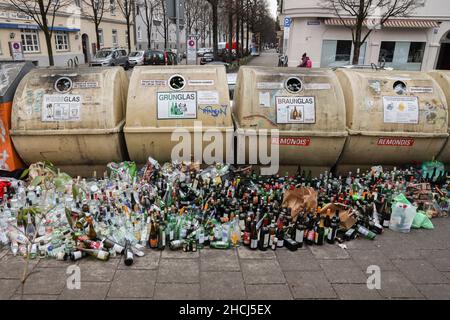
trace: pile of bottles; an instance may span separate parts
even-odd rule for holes
[[[121,254],[126,265],[132,265],[135,258],[145,255],[144,248],[195,251],[207,247],[217,249],[245,246],[252,250],[275,250],[281,246],[293,251],[304,245],[319,245],[339,243],[361,237],[373,239],[389,226],[392,199],[395,195],[403,194],[419,206],[427,206],[443,215],[448,211],[450,183],[445,173],[426,174],[418,167],[385,171],[380,166],[363,173],[358,170],[343,177],[326,172],[317,177],[301,170],[295,175],[257,176],[251,169],[219,164],[202,169],[194,163],[167,163],[162,166],[150,157],[147,165],[138,172],[134,163],[130,162],[109,165],[102,178],[97,178],[96,172],[92,178],[72,178],[49,166],[50,175],[29,177],[27,181],[11,179],[1,179],[2,186],[0,216],[0,246],[9,246],[13,254],[31,258],[53,258],[59,260],[79,260],[88,255],[104,261]],[[293,208],[283,202],[285,192],[298,188],[314,188],[318,195],[316,207],[293,212]],[[428,201],[418,201],[415,185],[426,184],[430,189]],[[343,222],[342,211],[347,213]]]

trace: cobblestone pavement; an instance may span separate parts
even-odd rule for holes
[[[186,253],[168,250],[160,251],[147,250],[146,257],[136,258],[132,267],[126,267],[119,257],[105,263],[87,257],[77,262],[81,273],[81,290],[68,290],[66,269],[73,263],[53,260],[30,260],[31,274],[23,287],[20,283],[24,262],[23,258],[12,256],[5,248],[0,253],[0,299],[212,299],[450,299],[450,218],[433,219],[435,230],[414,230],[409,234],[396,233],[389,230],[375,240],[357,239],[346,243],[347,251],[335,245],[305,247],[295,252],[291,252],[283,248],[275,251],[252,251],[244,247],[231,250],[215,250],[207,249],[194,253]],[[378,265],[381,270],[381,290],[368,290],[366,283],[369,276],[366,272],[369,265]]]

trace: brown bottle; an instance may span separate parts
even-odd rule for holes
[[[158,245],[158,235],[156,226],[154,221],[152,221],[150,231],[150,235],[149,240],[150,248],[156,249]]]

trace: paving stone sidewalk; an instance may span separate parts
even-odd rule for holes
[[[374,241],[359,239],[346,243],[347,250],[335,245],[305,247],[295,252],[291,252],[283,248],[275,251],[252,251],[244,247],[231,250],[215,250],[207,249],[194,253],[187,253],[165,250],[161,252],[149,250],[144,258],[136,258],[132,267],[126,267],[119,257],[105,263],[87,257],[77,262],[81,272],[81,290],[71,290],[67,288],[67,268],[73,263],[50,260],[31,260],[30,267],[32,272],[24,287],[20,282],[24,264],[23,258],[13,256],[6,250],[0,251],[0,299],[237,299],[399,299],[450,299],[450,218],[433,219],[435,230],[414,230],[409,234],[401,234],[387,230]],[[369,265],[378,265],[381,270],[381,290],[368,290],[366,283],[369,276],[366,272]]]

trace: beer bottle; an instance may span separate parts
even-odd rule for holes
[[[159,229],[158,236],[158,241],[157,246],[158,250],[164,250],[166,243],[166,238],[165,227],[163,223],[160,223],[159,226],[158,231]]]
[[[367,239],[371,240],[375,239],[376,235],[376,234],[365,227],[361,225],[358,225],[357,227],[357,231]]]
[[[281,223],[280,225],[279,223],[276,235],[277,241],[276,247],[280,248],[284,246],[284,236]]]

